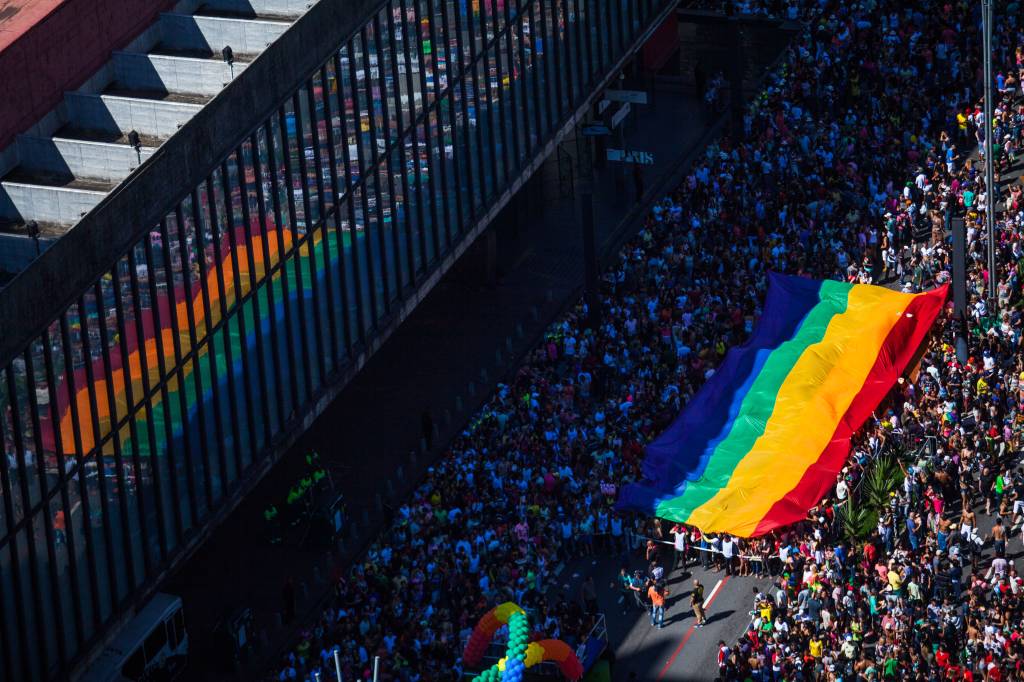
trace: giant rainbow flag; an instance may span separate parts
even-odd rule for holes
[[[756,536],[805,518],[807,513],[831,487],[848,454],[850,437],[865,422],[915,357],[944,304],[948,286],[920,294],[903,294],[882,287],[771,274],[764,314],[748,343],[729,351],[723,363],[665,432],[647,447],[643,468],[644,482],[623,487],[617,504],[621,507],[696,526],[706,532],[724,532],[743,537]]]

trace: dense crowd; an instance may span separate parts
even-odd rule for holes
[[[279,679],[333,678],[332,651],[340,649],[344,679],[364,679],[375,654],[386,660],[385,680],[456,680],[462,643],[480,614],[508,599],[527,607],[537,628],[576,647],[592,627],[598,597],[592,581],[577,595],[548,589],[554,566],[581,556],[626,553],[635,533],[674,542],[679,553],[741,575],[772,575],[773,589],[755,596],[750,627],[738,642],[719,643],[721,679],[1003,679],[1024,677],[1024,586],[1007,545],[1024,518],[1024,474],[1018,467],[1024,370],[1020,354],[1021,185],[1006,180],[994,202],[988,198],[977,152],[984,152],[976,3],[923,0],[842,2],[740,2],[740,9],[774,14],[805,23],[781,67],[746,113],[742,135],[722,137],[696,162],[680,188],[653,207],[641,231],[604,276],[599,321],[592,326],[583,303],[556,324],[508,385],[503,385],[440,460],[361,563],[337,578],[334,601],[281,664]],[[699,531],[614,513],[617,488],[638,476],[644,445],[674,418],[731,347],[745,340],[759,316],[769,270],[922,290],[950,278],[949,228],[964,219],[968,242],[969,360],[958,362],[947,312],[914,381],[901,381],[859,436],[834,491],[802,524],[755,540],[702,536]],[[994,65],[999,90],[993,153],[1000,174],[1011,175],[1024,134],[1024,108],[1020,103],[1024,37],[1009,10],[996,25]],[[897,440],[915,446],[900,487],[868,540],[847,542],[836,521],[874,455]],[[643,581],[672,568],[657,565],[657,544],[647,546],[648,575],[622,572],[623,590],[645,606],[665,597]],[[997,210],[998,273],[986,271],[984,212],[993,202]],[[989,277],[997,278],[998,308],[983,295]],[[727,546],[731,557],[699,550]]]

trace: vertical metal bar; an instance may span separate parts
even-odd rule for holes
[[[118,503],[120,512],[122,548],[128,582],[126,598],[137,584],[132,546],[131,525],[128,504],[129,489],[124,475],[124,463],[122,454],[119,423],[116,400],[114,389],[113,370],[110,355],[110,343],[106,323],[106,303],[102,287],[102,280],[98,280],[94,285],[101,349],[101,353],[110,421],[110,430],[102,440],[98,439],[97,444],[101,452],[104,439],[109,439],[113,446],[118,492]],[[111,273],[113,278],[117,277],[115,268]],[[120,605],[120,600],[113,603]]]
[[[150,304],[149,310],[152,316],[152,324],[157,354],[159,378],[158,382],[161,394],[161,402],[164,413],[166,448],[166,455],[170,479],[169,484],[171,497],[170,502],[174,518],[175,537],[179,540],[183,537],[183,528],[180,504],[181,499],[177,479],[177,464],[175,456],[174,430],[168,385],[170,378],[165,362],[166,354],[156,278],[156,270],[151,235],[143,240],[148,273]],[[164,258],[162,264],[168,288],[174,287],[170,261]],[[169,316],[177,312],[168,307]],[[141,309],[135,314],[141,320]],[[141,307],[136,295],[137,308]]]
[[[101,523],[103,528],[105,551],[107,562],[107,575],[110,592],[110,602],[112,609],[116,605],[117,585],[117,573],[115,569],[115,562],[108,495],[107,494],[102,448],[100,444],[100,432],[94,361],[88,324],[88,314],[83,293],[78,300],[78,310],[81,323],[83,352],[86,375],[86,385],[90,408],[92,436],[92,454],[95,459],[97,471],[97,484],[100,496],[101,510]],[[86,477],[84,457],[81,467],[81,476],[84,481]],[[97,592],[97,600],[101,596]]]
[[[217,460],[219,468],[220,488],[222,496],[228,495],[228,474],[224,427],[221,411],[220,388],[220,374],[218,370],[217,352],[208,286],[209,278],[206,248],[199,190],[192,190],[191,199],[199,274],[200,293],[203,309],[204,320],[203,329],[205,338],[199,340],[199,345],[206,344],[210,374]],[[215,212],[215,205],[209,203],[216,200],[208,193],[213,186],[208,176],[206,185],[207,197],[207,207],[210,214]],[[200,375],[201,348],[197,347],[192,349],[195,366],[195,374]],[[202,414],[205,410],[205,393],[197,390],[197,409]],[[207,432],[204,428],[201,435],[206,436]],[[211,512],[214,507],[211,499]],[[207,467],[208,475],[211,467]]]
[[[369,213],[369,208],[367,172],[369,164],[364,151],[361,105],[359,97],[360,91],[356,62],[355,39],[349,45],[350,54],[349,65],[350,82],[352,87],[351,95],[353,104],[353,122],[357,129],[355,133],[355,143],[360,182],[354,184],[351,190],[353,194],[360,185],[359,191],[364,238],[366,277],[370,306],[371,328],[376,329],[378,322],[377,289],[374,272],[373,238]],[[365,55],[365,30],[360,35],[359,45]],[[367,112],[368,118],[372,116],[372,102],[367,101]],[[358,230],[355,230],[353,239],[355,243]],[[350,205],[353,200],[350,195]],[[372,144],[376,144],[375,139]]]
[[[474,186],[477,180],[483,172],[483,165],[477,161],[477,168],[474,172],[474,164],[472,140],[474,132],[471,125],[468,110],[469,93],[467,93],[465,85],[465,58],[464,39],[460,17],[460,6],[457,2],[454,7],[454,16],[456,47],[458,55],[458,63],[452,74],[457,77],[457,88],[456,92],[460,94],[462,125],[464,129],[464,136],[467,186],[464,193],[468,199],[469,211],[468,225],[476,222],[477,211]],[[479,130],[477,126],[477,137],[479,142]],[[460,184],[460,195],[464,194]],[[457,157],[461,155],[456,151]],[[473,95],[475,103],[475,92]]]
[[[341,356],[337,338],[336,317],[330,258],[330,244],[328,220],[324,213],[327,203],[325,199],[321,144],[316,111],[317,105],[313,87],[314,83],[310,82],[307,91],[307,104],[310,112],[311,136],[316,172],[316,189],[320,210],[320,225],[322,244],[323,268],[329,328],[331,371],[335,368]],[[326,103],[327,95],[327,82],[323,75],[323,67],[321,67],[321,97]],[[339,210],[335,194],[331,202],[331,211],[336,214]],[[327,369],[325,364],[321,364],[321,382],[326,383],[325,378]],[[316,271],[316,262],[311,253],[311,273]],[[326,126],[330,127],[330,120],[325,117]],[[340,230],[337,237],[340,241]]]
[[[597,52],[597,63],[599,71],[603,71],[608,64],[608,51],[611,47],[611,39],[605,39],[605,33],[607,21],[607,17],[606,12],[608,4],[608,0],[598,0],[597,5],[594,9],[593,29],[595,48]]]
[[[0,673],[4,674],[6,679],[12,680],[17,679],[17,675],[14,670],[14,657],[11,646],[10,639],[6,625],[6,618],[0,622],[0,662],[2,666]],[[5,603],[4,590],[0,590],[0,613],[6,614],[8,608]],[[12,554],[14,550],[14,542],[7,544]],[[0,558],[4,549],[0,546]],[[337,680],[340,682],[341,678],[339,673]],[[0,435],[3,431],[2,426],[0,428]],[[11,636],[15,635],[12,631]],[[0,560],[2,564],[2,557]]]
[[[267,132],[268,166],[274,224],[277,240],[285,324],[285,341],[287,345],[287,357],[289,361],[297,361],[304,364],[305,354],[297,355],[292,322],[292,314],[287,267],[288,258],[292,255],[285,250],[284,229],[282,225],[282,211],[273,127],[272,123],[266,127]],[[277,117],[283,146],[282,158],[287,157],[287,137],[285,113],[283,105],[278,108]],[[297,381],[291,371],[285,371],[281,374],[288,376],[292,401],[291,408],[293,412],[300,406]],[[272,264],[269,260],[266,266],[269,272],[272,268]],[[293,221],[289,226],[293,234],[295,226]],[[281,424],[282,429],[288,420],[284,419]],[[268,283],[273,284],[273,278],[269,277]],[[291,197],[291,187],[286,190]],[[295,242],[293,237],[292,246],[293,251]],[[279,332],[275,329],[273,335]]]
[[[623,29],[626,25],[626,19],[623,15],[623,5],[622,0],[608,0],[608,30],[611,34],[612,58],[613,59],[624,50],[626,46],[623,40]]]
[[[516,0],[516,13],[514,29],[519,59],[520,87],[523,100],[522,110],[523,114],[524,136],[525,149],[524,160],[530,157],[535,147],[534,140],[539,138],[539,131],[535,129],[531,112],[535,110],[538,105],[530,94],[531,70],[528,65],[526,54],[526,41],[524,31],[524,16],[521,5],[521,0]]]
[[[391,115],[383,55],[384,50],[390,51],[389,61],[395,69],[394,31],[388,28],[388,41],[385,45],[381,30],[380,13],[376,12],[373,16],[373,31],[378,41],[378,85],[381,93],[382,119],[387,128],[385,136],[385,143],[387,147],[393,143],[398,147],[402,147],[401,132],[401,124],[395,132],[395,139],[392,140]],[[390,227],[394,265],[395,293],[394,297],[397,301],[402,297],[403,287],[400,256],[401,246],[398,232],[397,209],[395,197],[393,155],[389,152],[385,161],[388,180],[387,184],[388,200],[391,220]],[[400,118],[400,90],[397,77],[393,77],[394,88],[399,88],[395,95],[398,99],[397,114]],[[389,309],[391,302],[389,298],[388,305]]]
[[[254,290],[263,285],[270,321],[269,333],[272,356],[271,367],[274,373],[275,403],[277,407],[279,425],[283,427],[287,420],[284,393],[278,324],[278,319],[271,271],[273,263],[269,243],[270,230],[267,224],[267,208],[263,182],[262,162],[257,132],[253,132],[250,137],[250,144],[256,194],[259,226],[259,237],[263,262],[263,280],[259,281],[256,273],[255,260],[255,248],[252,244],[251,223],[247,222],[246,235],[249,253],[251,280]],[[264,414],[268,417],[265,423],[265,438],[268,443],[272,436],[272,431],[269,416],[269,395],[264,394],[263,405]],[[262,335],[262,321],[258,314],[258,292],[254,297],[255,306],[254,315],[259,340]],[[262,126],[268,139],[272,133],[272,126],[269,120]],[[260,367],[264,368],[265,356],[260,356]],[[263,374],[266,386],[266,373],[264,369]],[[268,151],[273,149],[268,143]]]
[[[29,584],[32,589],[32,605],[36,612],[36,640],[39,645],[39,667],[45,676],[49,668],[47,664],[48,656],[46,641],[46,630],[43,623],[43,599],[39,583],[39,558],[36,551],[36,533],[32,516],[32,499],[29,493],[29,470],[25,460],[25,430],[22,424],[21,408],[18,403],[13,366],[7,365],[7,393],[10,397],[10,422],[14,445],[14,454],[20,474],[17,478],[22,496],[23,515],[26,521],[24,525],[25,537],[29,552]],[[15,535],[11,540],[12,554],[15,562],[19,562],[20,558],[16,552],[17,543]],[[38,466],[42,466],[42,462],[37,462]]]
[[[358,337],[360,344],[366,345],[366,326],[363,308],[362,287],[359,258],[359,238],[353,193],[355,184],[352,179],[352,163],[349,147],[349,136],[347,130],[347,110],[342,85],[343,64],[337,52],[334,57],[339,83],[337,90],[339,109],[340,128],[342,139],[342,157],[344,165],[345,193],[349,223],[351,258],[356,309]],[[355,56],[351,41],[346,48],[350,65]],[[358,113],[355,108],[355,101],[353,100],[353,123],[358,126]],[[350,82],[354,88],[355,84],[350,78]]]
[[[427,66],[423,48],[422,21],[420,9],[420,0],[413,0],[413,11],[416,22],[416,35],[415,52],[419,68],[423,123],[422,123],[424,146],[428,172],[428,201],[430,212],[430,220],[431,234],[434,247],[434,259],[439,259],[441,248],[438,230],[439,217],[438,213],[436,185],[435,181],[438,174],[435,167],[434,156],[431,147],[432,137],[430,133],[429,113],[435,102],[431,101],[426,79],[426,72]],[[419,126],[415,125],[414,133],[418,139]],[[417,158],[417,171],[419,171],[419,162]],[[422,202],[423,198],[421,194],[418,199]]]
[[[79,413],[73,356],[71,349],[70,334],[67,322],[67,311],[60,319],[61,338],[71,414],[72,428],[76,459],[76,468],[82,511],[87,570],[92,598],[92,627],[98,627],[101,621],[99,581],[96,564],[95,541],[92,534],[91,507],[88,489]],[[77,308],[81,329],[88,331],[81,314],[81,308]],[[83,352],[84,363],[89,361],[88,356]]]
[[[396,139],[402,195],[401,207],[404,219],[400,224],[397,218],[398,201],[393,201],[395,214],[395,225],[401,224],[404,233],[408,286],[412,288],[416,281],[413,238],[415,213],[408,210],[409,202],[409,184],[406,170],[405,131],[403,116],[401,76],[398,69],[399,57],[396,34],[402,30],[403,51],[407,40],[404,30],[404,22],[394,22],[394,2],[387,2],[387,8],[391,20],[389,26],[389,44],[391,51],[391,65],[393,85],[396,91]],[[408,59],[403,57],[408,72]],[[406,99],[411,103],[411,92]]]
[[[442,0],[441,19],[441,32],[443,36],[442,47],[445,58],[445,74],[447,85],[446,103],[442,102],[441,106],[446,108],[452,148],[452,161],[454,181],[447,186],[446,193],[451,190],[455,205],[456,216],[454,230],[450,228],[445,231],[448,237],[447,247],[450,252],[453,242],[452,233],[460,234],[465,226],[462,199],[462,182],[461,155],[459,151],[459,133],[457,105],[455,99],[457,93],[461,85],[461,77],[453,80],[452,75],[461,73],[461,53],[457,65],[451,57],[450,44],[451,33],[447,9],[452,8],[457,12],[457,8],[446,0]],[[442,144],[442,156],[446,160],[443,117],[440,121]],[[435,56],[438,48],[435,44]]]
[[[259,378],[260,411],[265,444],[272,439],[269,387],[265,365],[265,350],[261,316],[259,310],[259,282],[256,274],[255,257],[251,231],[251,220],[243,145],[238,145],[235,154],[236,172],[241,200],[242,233],[249,276],[249,288],[245,305],[251,305],[256,348],[255,362]],[[250,425],[253,435],[253,444],[257,440],[255,431],[258,423],[252,396],[249,390],[253,379],[249,378],[246,383],[247,389],[246,401],[250,419]],[[246,335],[244,310],[239,310],[241,334]],[[233,253],[237,248],[237,239],[236,230],[231,229]],[[258,155],[258,148],[250,144],[253,155]],[[249,362],[247,351],[243,356],[243,363]],[[243,364],[244,370],[249,377],[250,370]],[[238,269],[236,253],[236,274]]]
[[[151,570],[150,547],[150,537],[146,522],[145,507],[146,496],[144,491],[142,466],[138,452],[139,444],[138,429],[136,419],[137,408],[132,382],[129,349],[127,341],[128,331],[123,302],[120,290],[120,276],[118,271],[123,261],[119,260],[115,264],[112,272],[111,285],[115,308],[115,315],[118,331],[117,340],[121,357],[121,367],[126,403],[125,417],[128,423],[131,442],[131,463],[135,484],[135,494],[142,541],[143,576],[149,575]],[[118,429],[117,442],[120,443],[120,429]]]
[[[243,378],[243,396],[249,433],[250,451],[255,451],[256,435],[256,416],[253,404],[253,389],[249,357],[247,325],[245,319],[245,307],[255,303],[257,294],[254,286],[244,293],[241,279],[238,252],[239,247],[236,228],[229,166],[226,159],[221,165],[222,193],[224,197],[226,224],[232,267],[232,285],[234,292],[235,309],[233,315],[238,319],[239,336],[243,344],[240,348],[240,356]],[[244,175],[244,170],[239,167],[242,149],[238,148],[235,153],[236,163],[236,176],[240,178]],[[239,478],[241,478],[244,458],[239,458],[237,462]],[[246,195],[239,189],[240,206],[246,206]],[[242,445],[240,439],[236,446],[236,453],[240,455]],[[234,395],[233,374],[232,368],[230,382],[232,395]],[[230,339],[230,329],[225,322],[226,339]],[[238,418],[234,410],[234,397],[231,404],[237,422]],[[242,429],[239,425],[236,429],[236,434]],[[225,343],[230,348],[230,340]],[[233,367],[229,354],[229,364]],[[266,391],[261,391],[262,395],[266,396]],[[218,252],[218,261],[222,260]],[[217,236],[218,245],[221,238]]]
[[[554,84],[556,121],[560,122],[566,109],[564,99],[563,81],[565,73],[563,69],[562,52],[562,33],[561,10],[564,0],[556,0],[551,12],[552,32],[551,47],[552,51],[553,67],[555,74]]]
[[[486,202],[490,194],[488,187],[487,163],[481,122],[482,117],[479,85],[478,81],[475,24],[471,12],[467,18],[467,36],[470,50],[469,73],[472,84],[474,108],[476,119],[476,127],[477,151],[478,159],[476,181],[472,184],[480,186],[480,210],[485,212]],[[474,220],[475,216],[475,196],[474,198]],[[465,83],[464,77],[461,82]]]
[[[149,463],[154,482],[154,494],[158,528],[158,539],[161,559],[167,556],[167,543],[163,501],[162,478],[159,471],[157,446],[154,431],[153,412],[148,354],[146,347],[146,338],[138,279],[136,254],[134,246],[128,251],[129,281],[136,335],[140,364],[143,405],[145,410],[149,451]],[[138,454],[138,445],[132,449],[138,470],[141,477],[141,459]],[[147,262],[147,276],[153,278],[154,269]],[[154,327],[154,337],[160,336],[160,329]],[[142,240],[148,243],[150,238],[148,234]]]
[[[166,217],[160,223],[161,240],[169,300],[169,321],[171,325],[174,360],[173,371],[177,382],[177,395],[179,403],[179,415],[185,458],[186,480],[191,520],[194,528],[199,522],[198,491],[195,480],[196,467],[193,458],[191,439],[189,434],[187,393],[181,346],[181,333],[177,308],[177,295],[173,267],[173,257]],[[187,320],[191,320],[191,292],[185,288],[185,282],[183,278],[183,303],[187,313]],[[168,408],[168,423],[167,428],[169,441],[173,442],[174,425]],[[181,266],[184,271],[188,266],[186,249],[178,242],[182,260]],[[181,223],[181,209],[179,204],[175,210],[176,233]],[[190,342],[194,335],[194,328],[189,321],[190,333]],[[165,383],[170,379],[165,378]]]
[[[419,145],[416,123],[416,88],[414,84],[412,72],[412,60],[410,54],[410,43],[416,53],[417,51],[419,28],[417,24],[412,32],[407,31],[408,25],[406,0],[400,0],[400,6],[403,29],[403,56],[406,67],[406,76],[410,116],[409,126],[412,145],[412,150],[416,209],[417,227],[420,257],[420,265],[425,273],[427,268],[428,260],[426,241],[426,221],[424,211]],[[425,95],[421,89],[421,95],[424,99],[425,105]],[[414,270],[420,270],[413,265]]]
[[[294,269],[295,283],[295,295],[299,325],[299,342],[302,352],[295,359],[300,361],[305,387],[305,401],[297,401],[292,410],[297,411],[299,407],[312,399],[313,393],[313,385],[311,361],[309,357],[308,318],[306,314],[305,286],[303,282],[301,245],[311,235],[309,213],[305,212],[303,218],[305,234],[300,234],[294,195],[294,171],[292,164],[289,140],[291,136],[287,129],[287,113],[283,105],[279,110],[282,145],[282,168],[287,186],[287,208],[292,236],[291,248],[287,258],[282,261],[282,274],[286,274],[289,260]],[[295,107],[299,100],[297,92],[292,95],[293,114],[295,122],[295,144],[297,155],[304,162],[304,142],[301,125],[301,110]],[[300,183],[304,210],[308,207],[308,187],[304,176]],[[320,352],[317,347],[312,353],[319,356]]]
[[[315,223],[312,217],[308,178],[308,168],[305,155],[305,138],[300,98],[298,92],[292,94],[292,103],[296,124],[296,148],[301,179],[301,190],[306,234],[302,237],[307,245],[310,280],[311,303],[313,310],[314,333],[312,337],[315,342],[314,349],[321,385],[326,374],[325,351],[320,305],[319,285],[316,268],[315,247]],[[303,256],[300,248],[296,250],[295,260],[299,305],[303,323],[301,327],[308,347],[307,329],[309,320],[306,314],[305,292],[302,269]],[[308,361],[305,365],[307,382],[307,400],[311,400],[315,392]],[[289,153],[285,157],[286,173],[289,178],[293,177]],[[315,127],[315,110],[310,108],[311,127]],[[306,80],[307,95],[312,92],[312,80]],[[317,217],[322,217],[323,206],[321,203]],[[290,194],[292,207],[294,205],[294,191]]]
[[[536,48],[537,26],[534,9],[534,0],[529,0],[527,15],[530,28],[531,60],[530,58],[533,90],[533,111],[535,118],[535,126],[536,138],[538,147],[545,136],[546,130],[544,123],[544,104],[541,89],[542,70]]]
[[[327,146],[333,204],[334,228],[336,235],[336,250],[338,261],[338,273],[341,297],[340,307],[345,352],[348,356],[351,352],[353,341],[347,309],[349,303],[344,250],[344,235],[341,214],[341,191],[338,180],[336,142],[334,138],[333,119],[330,104],[331,99],[329,90],[326,66],[321,66],[321,76],[326,88],[323,94],[324,110],[324,116],[326,123]],[[341,78],[339,73],[335,71],[336,90],[341,91]],[[344,110],[339,115],[344,117]]]
[[[194,306],[196,297],[193,292],[191,277],[191,254],[188,247],[187,233],[181,204],[177,204],[175,211],[175,220],[179,249],[182,255],[183,290],[184,294],[183,301],[185,305],[190,343],[189,352],[193,369],[192,373],[197,403],[197,413],[200,438],[204,438],[207,432],[205,411],[203,407],[204,394],[200,366]],[[205,444],[200,443],[200,450],[197,454],[202,460],[204,490],[207,502],[206,509],[208,514],[213,509],[213,496],[209,462],[205,458]],[[189,440],[188,406],[183,373],[180,381],[181,393],[184,399],[181,416],[184,437]],[[195,202],[193,197],[193,207]]]
[[[436,24],[437,16],[433,0],[426,0],[429,17],[428,29],[432,52],[431,57],[431,67],[434,73],[434,100],[426,111],[424,122],[424,128],[428,138],[428,145],[436,144],[438,152],[437,162],[440,172],[443,222],[444,246],[438,240],[437,253],[439,258],[452,244],[452,225],[447,162],[445,146],[443,117],[440,110],[444,106],[441,94],[440,78],[441,74],[437,57],[438,51]],[[435,124],[431,133],[430,116],[432,110]],[[437,194],[435,193],[433,203],[437,203]],[[444,61],[447,65],[447,54]],[[442,52],[446,49],[442,46]]]
[[[491,95],[490,72],[490,51],[488,47],[487,14],[486,6],[488,0],[483,0],[480,4],[480,25],[483,47],[479,62],[483,70],[484,82],[484,94],[487,106],[487,126],[490,155],[489,153],[493,183],[493,194],[497,195],[502,184],[498,172],[498,155],[494,120],[494,107]],[[477,70],[474,65],[474,74]]]
[[[15,530],[13,499],[14,492],[6,461],[0,468],[0,484],[4,493],[1,497],[4,505],[8,540],[7,548],[10,555],[15,615],[17,623],[18,639],[21,651],[21,663],[24,679],[32,679],[31,654],[29,647],[29,636],[24,602],[25,592],[22,588],[22,564]],[[13,406],[12,413],[16,412],[17,397],[15,391],[9,388],[9,399]],[[4,419],[0,418],[0,443],[8,442],[4,433]],[[12,368],[5,369],[8,375],[8,386],[12,384],[11,377]]]
[[[67,465],[63,450],[63,441],[58,404],[57,382],[49,327],[42,332],[44,368],[47,379],[47,387],[50,421],[54,436],[54,452],[58,471],[61,510],[65,513],[65,541],[71,585],[72,609],[76,632],[76,641],[81,644],[85,627],[80,586],[79,582],[77,544],[72,520],[73,512],[68,493],[70,480],[67,476]],[[65,365],[65,372],[69,374],[74,371],[72,367]],[[64,317],[63,313],[59,319],[63,322]],[[76,398],[72,395],[70,403]]]
[[[504,0],[503,7],[505,22],[505,34],[504,38],[506,67],[509,84],[507,91],[509,102],[509,117],[511,121],[512,136],[511,141],[511,150],[513,162],[511,168],[512,172],[516,172],[523,166],[523,160],[520,140],[518,94],[518,71],[516,67],[514,47],[515,37],[511,15],[511,0]]]
[[[370,50],[371,44],[377,56],[377,68],[378,74],[382,69],[380,53],[377,49],[377,34],[373,33],[372,39],[365,26],[360,30],[367,100],[368,123],[371,141],[370,148],[370,164],[373,176],[371,185],[370,177],[366,176],[363,182],[363,195],[365,200],[370,187],[374,188],[377,219],[377,233],[380,279],[382,286],[383,311],[385,315],[390,313],[392,298],[387,261],[387,252],[382,195],[383,189],[380,181],[378,133],[376,123],[375,108],[377,99],[373,93],[373,67],[370,60]],[[380,99],[382,103],[387,99],[382,89]],[[368,212],[364,218],[368,226],[370,218]]]
[[[547,13],[547,6],[551,3],[541,3],[538,8],[539,16],[539,31],[542,38],[543,53],[541,57],[544,77],[544,98],[548,124],[545,137],[555,129],[559,119],[559,101],[557,95],[551,95],[556,91],[553,82],[558,79],[551,76],[554,69],[552,52],[558,40],[552,40],[551,33],[548,29]]]
[[[210,219],[211,240],[214,255],[213,264],[213,271],[216,276],[220,303],[219,307],[220,319],[217,325],[217,330],[224,347],[229,411],[230,415],[236,476],[240,478],[243,467],[242,461],[240,423],[235,384],[234,369],[234,361],[229,322],[228,287],[224,276],[224,259],[221,246],[222,236],[217,213],[216,187],[211,172],[206,181],[207,202]],[[216,351],[213,331],[207,333],[211,357]],[[231,486],[228,480],[228,472],[226,468],[222,470],[224,490],[228,490]],[[230,197],[229,193],[224,193],[225,219],[227,219]],[[227,179],[224,175],[225,161],[222,165],[222,188]],[[234,293],[236,304],[241,294],[237,288]],[[215,376],[215,382],[219,388],[220,378]],[[231,232],[230,221],[226,227]],[[241,349],[241,355],[245,356],[245,350]],[[232,267],[233,272],[237,272],[236,268]]]
[[[52,612],[55,620],[55,637],[57,644],[58,673],[64,673],[67,668],[68,659],[65,641],[64,613],[57,567],[57,557],[54,539],[53,520],[50,515],[50,510],[47,480],[43,458],[44,453],[36,393],[35,370],[31,346],[24,351],[26,382],[26,396],[28,400],[29,414],[36,455],[36,473],[40,490],[41,504],[38,512],[42,519],[50,584]],[[37,534],[32,523],[25,527],[32,546],[33,563],[35,579],[38,583],[38,554],[34,547]],[[44,676],[48,676],[50,663],[46,654],[45,637],[40,640],[41,651],[40,666]],[[42,598],[40,590],[39,604],[36,619],[37,629],[45,633],[43,626]],[[47,375],[48,386],[52,381],[52,376]]]
[[[502,65],[502,51],[501,47],[502,35],[499,30],[498,13],[493,7],[490,15],[492,31],[494,36],[492,50],[487,58],[488,66],[488,83],[490,83],[489,72],[489,62],[493,58],[496,80],[496,85],[492,99],[497,101],[499,135],[501,142],[501,167],[503,172],[502,176],[504,184],[510,182],[511,172],[516,164],[510,161],[510,142],[508,133],[507,106],[503,84],[504,76]]]
[[[580,4],[586,8],[586,14],[585,21],[581,22],[581,26],[585,30],[587,50],[589,58],[588,62],[587,83],[589,85],[596,82],[600,67],[601,57],[601,46],[594,44],[596,40],[595,31],[596,22],[598,21],[597,12],[593,6],[586,2]]]
[[[583,17],[580,11],[584,0],[570,0],[572,9],[572,47],[577,59],[577,79],[574,91],[578,96],[583,97],[587,90],[587,85],[590,81],[590,55],[587,51],[587,42],[582,32],[587,29],[583,25]]]

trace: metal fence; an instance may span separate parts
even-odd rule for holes
[[[579,116],[614,69],[672,8],[670,0],[387,0],[335,38],[324,38],[313,22],[340,16],[340,2],[321,0],[279,43],[272,46],[154,158],[0,295],[0,436],[7,462],[0,469],[0,671],[4,679],[33,680],[67,677],[75,663],[201,534],[211,517],[227,508],[272,452],[380,336],[484,222],[496,198],[529,173],[566,125]],[[289,93],[245,112],[225,97],[253,103],[254,92],[276,92],[282,86],[257,80],[288,70],[276,61],[294,55],[300,66],[310,59],[296,40],[337,41]],[[222,138],[203,130],[232,130],[233,122],[242,129]],[[159,217],[117,224],[125,216]],[[83,260],[73,268],[76,244]]]

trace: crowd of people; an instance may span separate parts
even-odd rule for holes
[[[579,595],[550,589],[555,566],[586,555],[626,555],[654,561],[645,572],[622,571],[622,592],[651,611],[651,624],[660,625],[666,595],[655,579],[674,567],[657,565],[658,545],[634,546],[631,538],[646,536],[674,543],[678,556],[741,575],[772,576],[772,589],[754,594],[750,626],[738,641],[718,643],[721,680],[1003,679],[1024,677],[1024,583],[1014,563],[1015,536],[1024,518],[1024,473],[1019,467],[1024,368],[1019,350],[1023,216],[1015,153],[1024,140],[1024,108],[1021,104],[1024,35],[1012,11],[999,15],[992,54],[998,87],[992,153],[1003,182],[996,198],[989,198],[978,158],[985,150],[980,98],[979,17],[975,3],[936,0],[744,1],[738,9],[773,14],[804,23],[780,67],[744,116],[744,129],[709,146],[679,188],[654,206],[642,228],[604,276],[599,315],[580,305],[551,327],[546,339],[449,447],[362,561],[337,577],[333,601],[280,665],[278,679],[333,679],[333,651],[340,652],[344,679],[364,679],[376,654],[386,661],[384,680],[447,680],[461,677],[461,646],[480,614],[509,599],[529,609],[536,628],[575,647],[593,626],[598,603],[593,583]],[[883,284],[917,292],[950,279],[950,231],[963,220],[967,238],[969,315],[962,326],[944,312],[915,381],[901,381],[852,444],[850,459],[833,492],[800,524],[752,541],[712,536],[613,511],[618,487],[638,477],[644,446],[674,418],[731,347],[744,341],[760,315],[768,270]],[[852,541],[836,522],[873,456],[897,440],[913,445],[901,485],[870,536]],[[996,208],[998,271],[986,269],[984,212]],[[958,361],[954,333],[967,334],[969,359]],[[984,295],[990,277],[997,281],[997,301]]]

